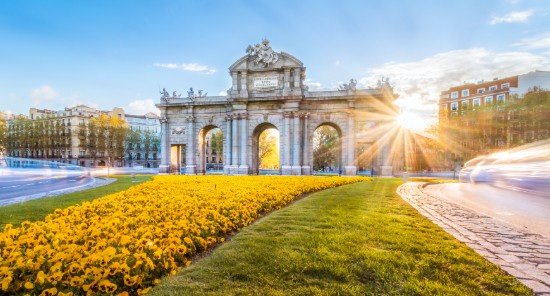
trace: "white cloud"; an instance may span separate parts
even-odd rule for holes
[[[31,95],[33,102],[34,105],[38,106],[42,105],[46,103],[53,102],[57,99],[59,95],[57,91],[55,91],[52,87],[48,85],[44,85],[39,88],[32,90]]]
[[[464,50],[458,50],[437,54],[419,61],[404,63],[390,62],[376,68],[369,69],[368,75],[358,80],[361,86],[375,86],[378,79],[382,77],[390,77],[390,82],[394,87],[394,91],[400,95],[397,103],[407,110],[415,110],[428,118],[437,109],[440,92],[454,86],[460,85],[465,82],[472,83],[482,80],[488,80],[498,77],[502,78],[525,73],[538,69],[550,67],[550,57],[526,52],[492,52],[483,48],[475,48]]]
[[[514,46],[519,47],[525,49],[549,49],[550,47],[550,34],[546,34],[541,36],[526,38],[522,39],[520,42],[513,44]]]
[[[227,96],[227,91],[220,91],[218,94],[218,96]]]
[[[339,66],[341,62],[339,61],[341,60],[336,60],[335,63],[336,66]]]
[[[188,64],[184,63],[178,65],[178,64],[169,63],[167,64],[157,63],[152,64],[156,67],[172,69],[180,69],[185,71],[198,72],[203,72],[207,74],[212,74],[216,72],[217,72],[217,70],[208,66],[204,65],[201,65],[197,63],[192,63]]]
[[[521,23],[525,22],[533,15],[534,11],[532,10],[528,10],[524,11],[518,11],[509,13],[501,17],[499,17],[493,16],[490,21],[489,24],[491,25],[495,25],[499,23]]]
[[[138,115],[143,115],[147,113],[152,112],[158,115],[160,115],[160,111],[155,105],[155,103],[153,99],[144,99],[142,100],[135,100],[131,102],[126,106],[124,107],[125,113],[129,114]]]

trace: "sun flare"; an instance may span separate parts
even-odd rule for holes
[[[428,122],[417,114],[405,111],[398,116],[397,116],[396,120],[399,125],[404,128],[410,130],[423,130],[428,126]]]

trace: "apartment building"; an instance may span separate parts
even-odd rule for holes
[[[129,129],[144,130],[151,130],[155,137],[160,138],[160,128],[159,117],[151,112],[143,116],[126,114],[122,108],[114,108],[109,111],[100,110],[83,105],[72,107],[57,111],[45,109],[30,108],[29,116],[12,117],[8,122],[8,139],[7,156],[19,158],[27,158],[57,161],[86,167],[111,166],[120,167],[128,165],[125,151],[126,147],[119,147],[116,152],[112,143],[108,143],[102,147],[90,147],[89,141],[90,135],[86,128],[92,118],[97,118],[104,115],[110,118],[119,118],[127,122]],[[151,150],[150,160],[159,160],[160,146],[155,151]],[[127,146],[127,138],[122,145]],[[149,167],[154,166],[149,163]]]
[[[550,83],[550,71],[535,71],[525,74],[475,83],[468,83],[450,88],[442,92],[439,102],[439,135],[442,142],[447,144],[448,148],[453,151],[454,158],[459,161],[467,160],[476,156],[510,148],[550,137]]]

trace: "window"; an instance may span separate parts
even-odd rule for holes
[[[462,90],[462,97],[466,97],[469,96],[469,89],[466,89]]]
[[[473,107],[480,106],[480,100],[481,99],[477,98],[473,100]]]
[[[485,92],[485,88],[481,88],[477,90],[477,93],[480,94]]]
[[[458,98],[458,92],[456,91],[451,93],[451,98],[452,98],[455,99],[453,98]]]
[[[99,154],[98,157],[103,158],[104,156],[104,152],[103,151],[98,153]]]
[[[85,155],[85,151],[84,150],[80,150],[79,155],[80,157],[84,157]]]
[[[467,108],[468,106],[468,102],[469,104],[468,100],[465,100],[461,102],[462,108]]]
[[[509,88],[510,87],[510,83],[503,83],[502,85],[501,83],[501,88],[504,89]]]
[[[497,102],[500,103],[504,103],[505,101],[505,95],[503,94],[499,94],[501,95],[497,95]]]
[[[485,104],[491,104],[492,102],[493,97],[491,96],[487,96],[489,97],[485,97]]]
[[[451,111],[457,111],[458,109],[458,102],[455,102],[451,103]]]
[[[497,86],[490,86],[489,89],[489,91],[496,91],[497,90]]]

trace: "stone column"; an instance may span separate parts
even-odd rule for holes
[[[300,161],[301,155],[301,143],[300,136],[301,138],[300,120],[300,116],[296,113],[293,119],[292,135],[293,137],[292,144],[292,164],[291,169],[293,175],[301,175],[301,165]]]
[[[224,174],[230,174],[229,170],[230,166],[232,163],[232,155],[231,151],[232,145],[232,115],[228,115],[225,117],[226,123],[226,131],[224,134],[224,161],[223,159],[224,167]]]
[[[232,174],[236,174],[238,170],[239,158],[239,144],[238,139],[239,141],[238,130],[238,121],[239,117],[238,114],[234,114],[233,116],[231,132],[232,136],[231,135],[232,140],[231,157],[232,157],[230,169],[230,173]]]
[[[249,172],[248,173],[249,166],[247,162],[248,158],[247,156],[248,148],[247,144],[248,142],[248,125],[247,114],[242,112],[240,122],[241,127],[240,134],[240,157],[239,170],[239,174],[247,175]]]
[[[283,128],[284,129],[282,135],[283,139],[282,144],[283,142],[282,153],[282,162],[281,171],[282,175],[291,175],[290,154],[290,136],[291,138],[290,129],[290,118],[293,114],[290,112],[284,112],[283,115],[284,119]]]
[[[290,86],[290,70],[289,68],[285,68],[284,71],[284,83],[283,81],[284,86],[283,91],[283,95],[288,95],[291,89]]]
[[[311,169],[309,155],[310,155],[309,150],[309,140],[310,142],[308,135],[308,123],[309,113],[306,112],[302,114],[303,118],[303,129],[302,138],[303,144],[302,171],[302,175],[311,175]]]
[[[168,122],[167,118],[163,115],[160,120],[161,128],[161,143],[160,141],[161,149],[161,163],[159,166],[159,172],[160,174],[164,174],[169,173],[170,165],[170,152],[169,137],[167,129],[167,122]]]
[[[232,91],[231,89],[232,95],[236,96],[238,93],[238,82],[239,84],[238,77],[238,72],[235,71],[231,72],[232,82]]]
[[[300,68],[294,68],[294,90],[300,90],[301,86],[300,74],[301,70]]]
[[[246,98],[247,96],[248,98],[247,83],[247,72],[241,72],[241,82],[240,80],[241,86],[240,97]]]
[[[192,175],[196,174],[195,156],[194,151],[195,153],[195,145],[196,139],[194,135],[194,126],[195,116],[188,116],[187,119],[188,124],[186,133],[187,131],[186,164],[186,175]]]
[[[344,175],[356,175],[355,156],[355,141],[354,118],[354,114],[350,112],[348,115],[348,134],[346,146],[347,147],[346,152],[347,157],[346,160],[346,164],[344,167]]]

